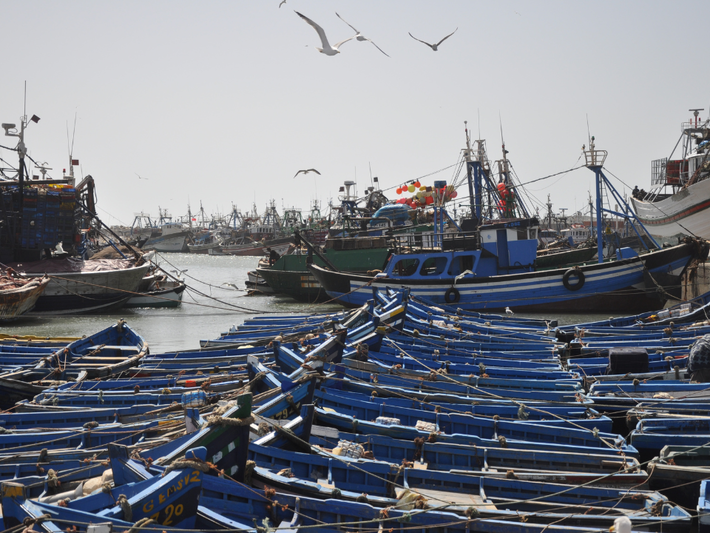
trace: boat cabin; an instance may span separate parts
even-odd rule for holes
[[[561,235],[565,240],[569,241],[571,245],[575,246],[585,242],[591,235],[591,229],[582,224],[573,224],[569,228],[565,228],[560,231]]]
[[[390,278],[417,277],[424,279],[444,279],[453,277],[471,275],[480,277],[532,271],[537,254],[537,234],[538,228],[536,219],[520,219],[489,224],[480,228],[481,245],[477,249],[450,250],[445,246],[440,250],[430,250],[417,253],[394,254],[388,263],[383,274]]]

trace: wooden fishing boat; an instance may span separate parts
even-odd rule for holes
[[[354,501],[364,493],[372,506],[395,507],[403,504],[401,495],[406,492],[423,497],[431,503],[449,503],[447,510],[462,514],[473,504],[477,509],[479,519],[513,520],[519,513],[534,514],[536,522],[553,522],[577,526],[600,527],[609,526],[619,514],[628,514],[639,526],[665,520],[651,511],[666,499],[658,493],[630,491],[620,499],[618,488],[583,487],[525,480],[520,478],[483,476],[471,472],[434,470],[404,466],[373,459],[358,458],[356,449],[353,456],[346,455],[343,450],[349,450],[348,443],[342,440],[336,448],[340,455],[323,448],[306,453],[260,445],[258,440],[250,445],[250,456],[257,464],[252,478],[267,486],[312,497],[330,498],[336,490],[341,499]],[[676,520],[686,513],[682,510],[674,512],[668,503],[666,525],[681,530]],[[527,495],[525,499],[520,498],[521,491]],[[565,507],[563,512],[556,511],[560,507]],[[406,488],[397,490],[398,485]]]
[[[2,401],[8,403],[31,398],[48,388],[56,385],[63,381],[81,381],[85,379],[105,378],[119,373],[138,364],[141,359],[148,353],[148,344],[122,320],[118,323],[92,335],[72,342],[64,348],[40,355],[31,353],[25,354],[28,364],[16,371],[3,373],[0,377],[0,390],[4,395]]]
[[[339,270],[354,272],[364,272],[382,269],[391,251],[384,237],[359,237],[352,238],[329,239],[323,252],[304,254],[289,254],[281,256],[273,265],[259,266],[255,271],[275,293],[289,296],[298,301],[310,303],[328,301],[330,297],[307,268],[308,260],[324,267],[328,262]]]
[[[139,294],[131,296],[122,306],[129,308],[143,307],[174,308],[181,305],[183,294],[187,286],[181,279],[174,278],[170,278],[165,274],[160,275],[154,275],[144,278],[138,290]]]
[[[61,506],[39,501],[30,502],[27,498],[27,490],[18,482],[2,482],[2,497],[3,518],[6,529],[23,523],[26,518],[35,519],[42,515],[47,514],[42,525],[53,524],[61,525],[60,530],[64,530],[64,525],[73,523],[78,526],[77,531],[87,531],[91,522],[108,522],[120,527],[126,525],[130,528],[134,522],[149,518],[163,526],[170,526],[180,529],[194,527],[199,496],[204,473],[192,463],[188,466],[176,469],[161,477],[154,477],[144,481],[131,484],[125,484],[106,492],[98,491],[91,495],[67,501]],[[195,455],[199,458],[199,450]]]
[[[691,509],[697,504],[700,497],[701,482],[710,477],[710,450],[704,446],[680,445],[666,445],[648,465],[649,479],[649,487],[664,494],[671,500]]]
[[[149,262],[137,261],[125,259],[86,259],[67,258],[9,264],[24,276],[30,278],[41,278],[47,274],[50,278],[50,282],[38,299],[32,313],[37,314],[63,314],[92,312],[120,307],[135,293],[150,266]]]
[[[25,279],[9,275],[0,275],[0,322],[12,321],[33,309],[37,301],[49,283],[49,279],[46,275],[38,279]]]

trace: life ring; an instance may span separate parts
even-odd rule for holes
[[[581,289],[585,282],[585,274],[581,269],[577,268],[569,268],[564,274],[562,280],[563,284],[567,289],[571,291],[575,291]],[[576,276],[578,281],[575,284],[571,284],[569,280],[572,276]]]
[[[445,295],[445,299],[446,303],[455,303],[459,302],[460,298],[460,294],[459,291],[455,287],[451,287],[446,291]]]

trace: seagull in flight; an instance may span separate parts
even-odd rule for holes
[[[294,178],[299,174],[301,173],[306,174],[311,172],[315,172],[316,174],[321,175],[321,173],[317,170],[313,168],[309,169],[303,169],[298,171],[294,176]]]
[[[296,11],[294,12],[315,29],[319,36],[322,44],[322,48],[315,48],[320,52],[329,56],[333,56],[340,53],[339,47],[346,42],[356,37],[354,36],[339,42],[332,46],[329,43],[323,29],[313,21],[307,17]]]
[[[409,34],[412,38],[430,47],[433,51],[437,51],[439,46],[447,39],[451,36],[456,32],[458,28],[456,28],[456,30],[439,41],[439,42],[435,44],[431,44],[421,40],[415,37],[410,33]]]
[[[145,178],[141,176],[137,173],[134,172],[138,178],[144,180],[148,180],[148,178]]]
[[[282,0],[279,5],[279,8],[284,4],[286,3],[286,0]]]
[[[391,57],[387,54],[378,46],[370,39],[362,35],[359,31],[346,21],[336,12],[336,15],[352,29],[356,32],[355,39],[359,41],[367,41],[374,45],[378,50],[388,57]]]

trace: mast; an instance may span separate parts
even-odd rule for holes
[[[659,245],[621,196],[605,176],[602,169],[607,155],[607,150],[595,150],[595,138],[593,135],[590,139],[589,149],[584,151],[587,169],[588,168],[595,173],[596,205],[596,229],[598,262],[602,263],[604,259],[603,254],[604,239],[603,238],[602,215],[605,210],[608,213],[628,219],[632,217],[656,248],[660,249]],[[610,194],[610,202],[612,198],[617,202],[617,205],[623,206],[625,212],[621,213],[604,207],[603,202],[603,186],[607,189]],[[641,241],[645,245],[644,241],[635,225],[633,225],[634,230]]]
[[[464,160],[466,161],[468,189],[469,190],[470,212],[472,217],[476,216],[480,222],[480,202],[475,201],[474,196],[474,189],[472,171],[473,173],[472,156],[472,152],[469,132],[467,128],[467,121],[464,121],[465,126],[466,146],[464,150]],[[474,214],[474,208],[476,211]]]

